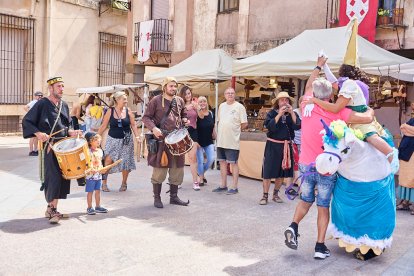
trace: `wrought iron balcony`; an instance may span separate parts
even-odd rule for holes
[[[171,53],[170,40],[171,40],[170,27],[171,21],[167,19],[155,19],[154,22],[152,33],[148,34],[151,38],[151,53]],[[147,35],[140,33],[140,25],[142,22],[135,23],[134,38],[134,53],[138,55],[141,48],[139,44],[140,42],[140,37]]]

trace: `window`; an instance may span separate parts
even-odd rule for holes
[[[34,75],[33,73],[34,59],[34,27],[35,21],[32,19],[0,14],[0,100],[0,104],[26,104],[32,99]]]
[[[21,121],[19,117],[20,116],[0,116],[0,133],[17,133],[22,131],[21,126]]]
[[[99,35],[100,46],[99,53],[98,76],[98,82],[99,86],[107,86],[117,84],[121,84],[125,82],[125,73],[126,51],[126,37],[107,33],[102,33],[102,31]]]
[[[152,0],[151,3],[151,18],[152,20],[157,19],[168,19],[169,11],[169,0]]]
[[[218,3],[218,12],[221,13],[229,12],[238,10],[239,8],[239,0],[219,0]]]

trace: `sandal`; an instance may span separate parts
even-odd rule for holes
[[[110,192],[109,188],[108,188],[107,184],[102,184],[102,191],[105,192]]]
[[[52,208],[48,205],[46,210],[45,213],[45,218],[51,219],[49,218],[51,218],[53,214],[52,213]],[[70,217],[69,214],[62,214],[56,210],[56,212],[55,213],[59,215],[60,219],[68,219]]]
[[[268,203],[268,193],[263,193],[263,196],[259,203],[261,205],[267,205]]]
[[[61,214],[58,212],[57,212],[56,208],[54,208],[50,206],[47,207],[49,207],[51,211],[49,213],[49,222],[52,224],[56,224],[60,221],[61,217]]]
[[[413,210],[409,213],[412,215],[414,215],[414,210]]]
[[[279,192],[278,190],[274,190],[273,195],[273,196],[272,200],[277,203],[283,203],[284,201],[279,197],[278,192]]]
[[[410,205],[409,201],[403,200],[396,206],[396,210],[401,211],[409,211],[410,209],[409,205],[410,207]]]
[[[119,192],[123,192],[127,190],[127,185],[128,184],[124,183],[120,186],[119,191]]]

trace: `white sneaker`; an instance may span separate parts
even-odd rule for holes
[[[196,181],[193,185],[193,189],[196,191],[199,191],[200,189],[199,183],[197,182]]]

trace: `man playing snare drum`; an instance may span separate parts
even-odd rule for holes
[[[178,190],[178,185],[181,185],[183,181],[185,155],[173,156],[165,146],[164,140],[168,133],[180,128],[183,123],[188,126],[189,122],[186,117],[184,99],[175,96],[177,89],[177,81],[171,77],[167,77],[162,83],[163,94],[156,96],[150,101],[143,117],[142,121],[148,129],[152,131],[154,138],[147,144],[152,145],[149,149],[148,154],[148,164],[153,167],[153,173],[151,179],[153,185],[154,201],[155,208],[163,208],[163,204],[160,195],[163,181],[164,181],[168,171],[169,175],[168,181],[170,185],[170,204],[187,206],[190,202],[184,202],[177,196]],[[168,158],[168,162],[164,159]]]
[[[49,96],[41,99],[38,102],[25,116],[22,121],[24,138],[36,137],[41,141],[42,147],[38,149],[43,153],[39,154],[40,158],[41,168],[40,175],[42,183],[41,190],[44,190],[46,200],[48,204],[45,214],[51,224],[55,224],[61,219],[69,216],[61,214],[57,211],[58,199],[65,199],[70,192],[70,181],[63,178],[57,159],[50,147],[57,141],[68,136],[76,136],[83,133],[79,130],[69,130],[70,122],[70,118],[68,105],[62,99],[64,88],[63,78],[59,77],[54,77],[47,80],[49,93]],[[52,132],[56,134],[51,137]]]

